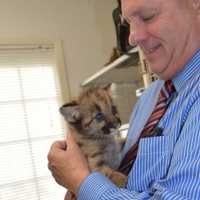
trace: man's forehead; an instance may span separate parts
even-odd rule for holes
[[[144,12],[150,10],[157,10],[159,9],[162,2],[167,0],[123,0],[122,1],[122,12],[123,16],[133,16],[138,14],[138,12]],[[173,0],[175,1],[177,0]],[[171,0],[168,0],[169,1]]]

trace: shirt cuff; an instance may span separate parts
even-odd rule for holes
[[[94,200],[101,199],[102,196],[106,191],[111,190],[111,191],[117,189],[117,186],[112,183],[109,179],[102,174],[98,172],[93,172],[85,179],[83,181],[80,186],[80,188],[78,194],[78,200]]]

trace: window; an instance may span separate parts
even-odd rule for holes
[[[65,189],[55,183],[47,167],[47,155],[49,148],[53,141],[64,137],[65,128],[63,120],[58,111],[61,101],[61,92],[56,65],[56,57],[54,45],[0,45],[0,123],[1,121],[0,131],[0,200],[11,200],[15,199],[20,200],[48,200],[63,199],[65,191]]]

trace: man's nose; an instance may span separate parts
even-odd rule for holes
[[[139,45],[141,44],[147,39],[148,35],[147,29],[144,23],[140,21],[134,21],[136,22],[131,22],[130,25],[129,43],[129,44],[133,46],[137,45],[141,46]]]

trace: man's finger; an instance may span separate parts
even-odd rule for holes
[[[74,137],[73,134],[69,133],[68,132],[66,139],[67,147],[67,151],[70,152],[75,152],[73,151],[77,152],[77,150],[80,151],[79,148],[79,147],[76,142]]]
[[[66,140],[58,140],[60,141],[56,141],[51,145],[50,150],[47,156],[47,158],[49,161],[52,160],[53,156],[54,158],[54,153],[56,149],[56,152],[62,151],[67,149],[67,147]]]
[[[64,140],[61,140],[54,142],[51,147],[52,148],[60,149],[65,150],[66,150],[67,146],[66,141]]]
[[[71,132],[68,132],[66,136],[66,140],[67,142],[73,140],[73,137]]]

